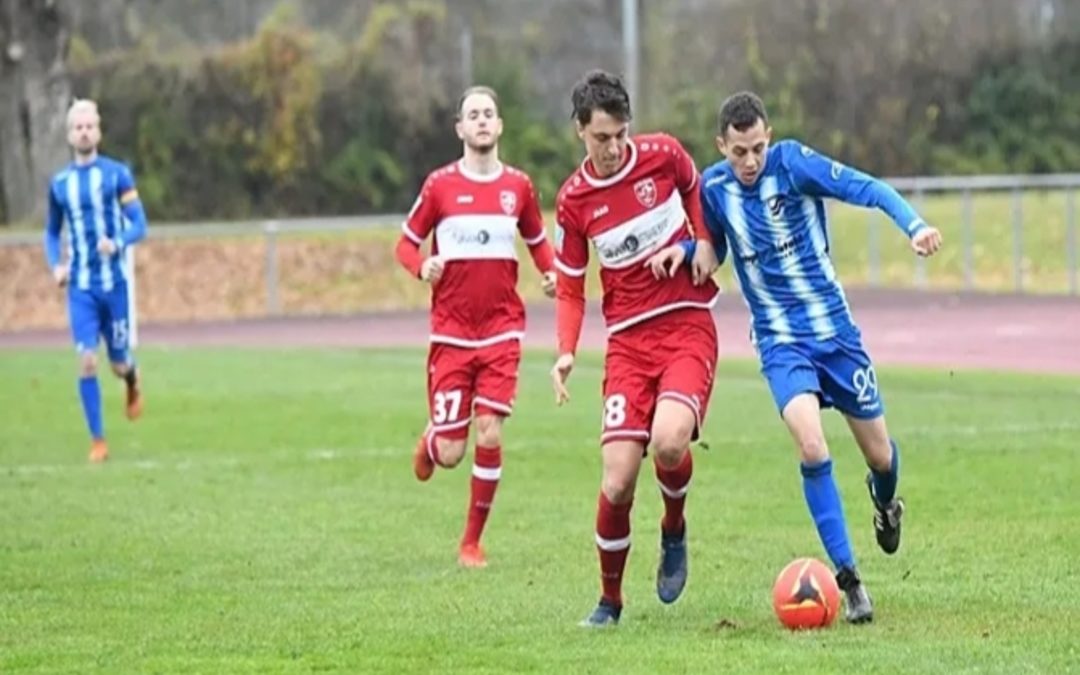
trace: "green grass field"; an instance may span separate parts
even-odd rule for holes
[[[119,383],[104,382],[113,460],[91,467],[76,394],[74,358],[62,351],[0,353],[0,672],[522,672],[1059,673],[1080,668],[1075,630],[1080,623],[1079,379],[880,369],[893,434],[903,446],[901,491],[910,505],[902,550],[889,559],[874,547],[861,460],[835,414],[826,418],[856,552],[878,612],[875,625],[794,634],[781,629],[770,612],[773,576],[794,556],[823,556],[804,505],[794,453],[753,364],[723,362],[690,496],[691,575],[687,592],[675,606],[661,606],[653,591],[660,499],[650,471],[639,485],[622,626],[600,634],[576,627],[599,595],[592,525],[598,481],[599,357],[587,357],[573,377],[571,406],[555,410],[548,388],[546,358],[533,355],[523,364],[518,413],[507,426],[503,480],[485,538],[491,564],[485,571],[464,571],[454,564],[469,482],[465,466],[421,486],[411,476],[410,452],[425,415],[423,355],[413,351],[145,350],[142,356],[148,397],[146,417],[133,426],[121,420]]]

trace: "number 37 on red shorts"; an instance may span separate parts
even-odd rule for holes
[[[431,343],[428,361],[428,392],[431,427],[442,437],[452,439],[466,439],[474,410],[477,415],[487,414],[506,417],[511,414],[516,393],[521,352],[520,343],[516,338],[481,347],[463,347],[440,343]]]

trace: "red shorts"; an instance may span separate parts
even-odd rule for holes
[[[518,340],[512,339],[479,348],[466,348],[440,343],[430,344],[428,363],[428,390],[430,423],[434,431],[446,438],[466,438],[474,409],[476,414],[510,415],[516,394],[518,370],[522,350]]]
[[[609,338],[605,362],[605,376],[603,386],[604,405],[602,443],[614,440],[638,440],[647,444],[650,438],[653,415],[660,399],[673,399],[684,403],[693,410],[697,422],[693,437],[696,441],[703,424],[712,389],[718,354],[718,339],[711,313],[698,309],[685,309],[664,314],[616,333]]]

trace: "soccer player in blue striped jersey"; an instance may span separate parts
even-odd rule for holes
[[[100,118],[96,104],[89,100],[76,100],[67,113],[67,134],[74,156],[73,161],[53,177],[49,186],[44,243],[46,260],[59,287],[67,286],[70,327],[79,357],[79,393],[86,422],[92,439],[90,461],[101,462],[109,457],[103,429],[101,394],[97,376],[97,352],[99,336],[104,336],[112,371],[126,383],[126,414],[129,419],[138,418],[142,408],[139,374],[131,351],[130,338],[134,330],[135,312],[132,299],[134,281],[125,254],[129,247],[143,239],[146,233],[146,220],[131,171],[122,163],[97,153],[101,136]],[[67,263],[61,261],[61,233],[66,222],[68,229]]]
[[[762,371],[780,413],[799,449],[804,496],[823,544],[837,572],[837,580],[847,599],[846,619],[853,623],[870,622],[873,615],[871,600],[858,574],[821,421],[820,409],[834,407],[843,414],[868,465],[867,483],[873,507],[876,541],[888,555],[898,550],[904,503],[896,494],[900,450],[887,431],[877,377],[830,259],[824,198],[882,210],[895,222],[917,255],[932,256],[942,244],[940,232],[923,221],[908,202],[886,183],[829,158],[796,141],[787,139],[770,146],[771,132],[763,103],[756,95],[744,92],[732,96],[721,106],[717,147],[726,158],[702,172],[701,203],[719,264],[730,252],[734,269],[752,315],[752,338],[760,357]],[[685,242],[683,247],[669,247],[648,261],[656,276],[666,276],[670,270],[693,257],[695,242]],[[692,263],[695,280],[702,280],[714,270],[699,257]]]

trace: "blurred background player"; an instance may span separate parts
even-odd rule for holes
[[[659,283],[645,266],[647,256],[658,248],[696,236],[707,238],[700,211],[698,175],[694,163],[676,139],[662,133],[629,137],[631,114],[628,93],[619,77],[594,70],[575,86],[571,96],[577,132],[585,145],[587,157],[563,185],[557,198],[557,315],[559,356],[552,372],[557,404],[570,399],[565,384],[572,369],[584,313],[584,283],[591,241],[599,259],[604,315],[609,333],[605,362],[602,445],[603,471],[596,523],[596,540],[601,566],[602,594],[599,604],[581,625],[600,626],[618,624],[623,602],[621,590],[623,572],[630,545],[630,514],[638,474],[647,444],[653,449],[656,474],[666,509],[661,525],[661,558],[657,574],[657,592],[662,602],[673,603],[682,592],[688,572],[684,507],[693,469],[689,445],[701,429],[712,387],[719,343],[710,310],[720,290],[711,281],[695,286],[687,269],[675,269],[673,278]],[[711,247],[702,245],[704,263],[715,264]]]
[[[47,262],[58,286],[67,286],[70,327],[79,357],[79,394],[92,441],[89,459],[96,463],[108,458],[103,425],[101,395],[97,372],[97,352],[99,336],[104,336],[112,371],[126,383],[126,415],[133,420],[141,414],[142,404],[138,373],[129,341],[135,327],[134,278],[124,258],[125,249],[142,240],[146,233],[146,217],[138,196],[131,171],[123,163],[97,153],[101,138],[100,119],[96,103],[84,99],[75,101],[66,115],[68,141],[74,152],[74,160],[54,176],[50,183],[44,243]],[[68,262],[62,264],[60,246],[61,234],[65,221],[68,226]]]
[[[430,421],[414,452],[414,470],[419,481],[429,480],[436,466],[452,468],[463,459],[470,424],[475,414],[476,442],[467,520],[459,551],[459,563],[470,568],[487,565],[480,541],[501,474],[502,424],[513,408],[525,321],[524,305],[517,291],[518,266],[515,242],[519,231],[540,274],[544,293],[553,298],[555,285],[554,254],[546,237],[535,191],[528,175],[498,161],[498,141],[503,129],[495,91],[478,85],[465,91],[459,102],[456,133],[463,142],[463,157],[430,173],[407,218],[396,251],[397,259],[411,274],[432,285],[430,345],[427,370]],[[424,259],[419,247],[434,232],[431,255]]]
[[[730,246],[735,270],[752,315],[752,334],[773,398],[799,450],[805,498],[826,551],[837,570],[837,580],[847,599],[846,619],[854,624],[872,621],[872,604],[857,571],[820,417],[821,407],[835,407],[843,414],[870,469],[866,480],[874,509],[873,520],[877,542],[888,555],[899,548],[904,502],[896,496],[900,450],[888,433],[876,375],[829,257],[829,236],[823,198],[832,197],[854,205],[877,208],[885,212],[908,237],[913,251],[922,257],[935,254],[943,240],[892,187],[879,180],[822,155],[794,140],[784,140],[770,147],[771,132],[762,100],[752,93],[738,93],[725,101],[720,112],[717,146],[726,159],[711,166],[703,174],[702,200],[705,219],[721,262]],[[693,254],[694,241],[666,250],[650,261],[659,272]]]

